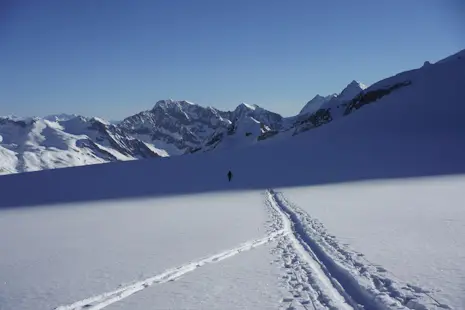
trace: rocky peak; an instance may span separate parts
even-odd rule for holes
[[[362,83],[355,80],[354,80],[346,86],[342,92],[338,95],[338,99],[342,101],[347,101],[352,99],[362,91],[366,89],[368,87]]]

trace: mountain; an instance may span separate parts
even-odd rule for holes
[[[322,95],[317,95],[305,105],[299,113],[299,115],[301,115],[309,113],[313,113],[320,109],[325,103],[334,98],[338,95],[337,94],[333,94],[325,97],[321,96]]]
[[[184,153],[190,148],[198,147],[206,138],[212,134],[219,128],[226,127],[232,122],[222,117],[220,111],[210,107],[205,107],[186,101],[175,101],[170,99],[158,101],[151,110],[141,112],[135,115],[128,117],[118,124],[118,128],[122,129],[137,138],[165,150],[170,155],[179,155]]]
[[[327,96],[317,95],[307,103],[298,115],[291,117],[285,117],[255,105],[241,103],[232,111],[223,111],[210,107],[205,107],[186,101],[160,100],[151,109],[126,118],[117,124],[112,124],[101,119],[64,114],[51,115],[44,118],[32,118],[4,117],[0,129],[0,155],[3,173],[19,172],[122,160],[179,155],[223,149],[240,148],[253,145],[263,140],[282,140],[333,122],[351,114],[363,106],[376,101],[392,92],[396,92],[410,84],[409,80],[401,83],[388,82],[392,79],[386,79],[369,87],[355,80],[349,83],[340,93]],[[48,144],[51,138],[46,133],[59,137],[61,148]],[[420,70],[431,70],[436,64],[426,63]],[[50,155],[51,160],[42,159]],[[58,141],[55,137],[50,141]]]
[[[43,119],[50,121],[56,122],[59,121],[66,121],[77,117],[80,115],[74,114],[70,114],[63,113],[59,114],[54,114],[43,117]]]
[[[354,80],[346,86],[339,94],[333,94],[326,96],[317,95],[304,106],[298,115],[302,115],[310,113],[314,113],[318,110],[325,107],[330,101],[336,101],[341,102],[349,101],[365,89],[368,87],[360,82]]]
[[[295,134],[318,127],[341,117],[344,116],[345,107],[352,99],[361,93],[368,87],[362,83],[361,83],[354,80],[346,86],[338,95],[332,95],[324,97],[318,95],[308,103],[299,114],[293,128]]]
[[[267,110],[257,105],[250,105],[245,103],[241,103],[234,111],[230,112],[222,113],[226,118],[232,121],[239,120],[244,118],[251,117],[263,124],[274,130],[278,130],[282,128],[284,118],[280,115],[276,113]]]
[[[210,107],[205,107],[186,101],[162,100],[157,102],[152,110],[145,111],[125,119],[117,126],[120,128],[141,140],[151,144],[158,148],[165,149],[169,155],[179,155],[198,150],[212,144],[211,140],[216,138],[229,130],[233,124],[243,123],[243,120],[251,118],[270,129],[277,130],[283,127],[283,117],[276,113],[274,113],[255,105],[241,104],[233,111],[223,111]]]
[[[347,101],[352,99],[361,92],[367,88],[367,86],[357,81],[353,80],[352,82],[347,85],[345,89],[336,97],[342,102]]]
[[[118,128],[97,118],[87,118],[79,116],[57,121],[51,121],[39,118],[25,119],[0,118],[0,174],[35,171],[40,170],[102,163],[123,160],[130,160],[163,156],[165,152],[157,150],[141,141],[131,137]]]
[[[199,147],[191,150],[191,152],[204,151],[202,152],[221,149],[232,149],[245,147],[253,145],[266,138],[271,133],[277,133],[277,131],[273,131],[270,127],[250,116],[237,117],[227,128],[220,128]]]

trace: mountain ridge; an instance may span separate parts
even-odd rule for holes
[[[207,152],[218,149],[229,149],[254,145],[264,140],[282,140],[319,127],[354,113],[360,108],[393,94],[402,93],[404,89],[410,87],[412,77],[426,73],[445,63],[465,58],[465,49],[434,64],[427,62],[420,68],[403,72],[379,81],[368,87],[360,82],[353,80],[339,93],[326,96],[317,95],[305,105],[297,116],[285,117],[256,105],[241,103],[231,111],[223,111],[210,106],[205,107],[190,101],[167,99],[157,101],[152,108],[130,116],[114,124],[96,117],[86,117],[73,114],[55,114],[40,118],[22,118],[15,116],[0,117],[0,169],[2,174],[40,170],[124,160],[181,155],[197,152]]]

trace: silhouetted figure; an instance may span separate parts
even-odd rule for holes
[[[229,183],[231,181],[232,177],[232,173],[230,170],[227,175],[228,177]]]

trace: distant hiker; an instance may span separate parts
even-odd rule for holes
[[[227,175],[228,177],[229,183],[231,181],[232,177],[232,173],[230,170]]]

